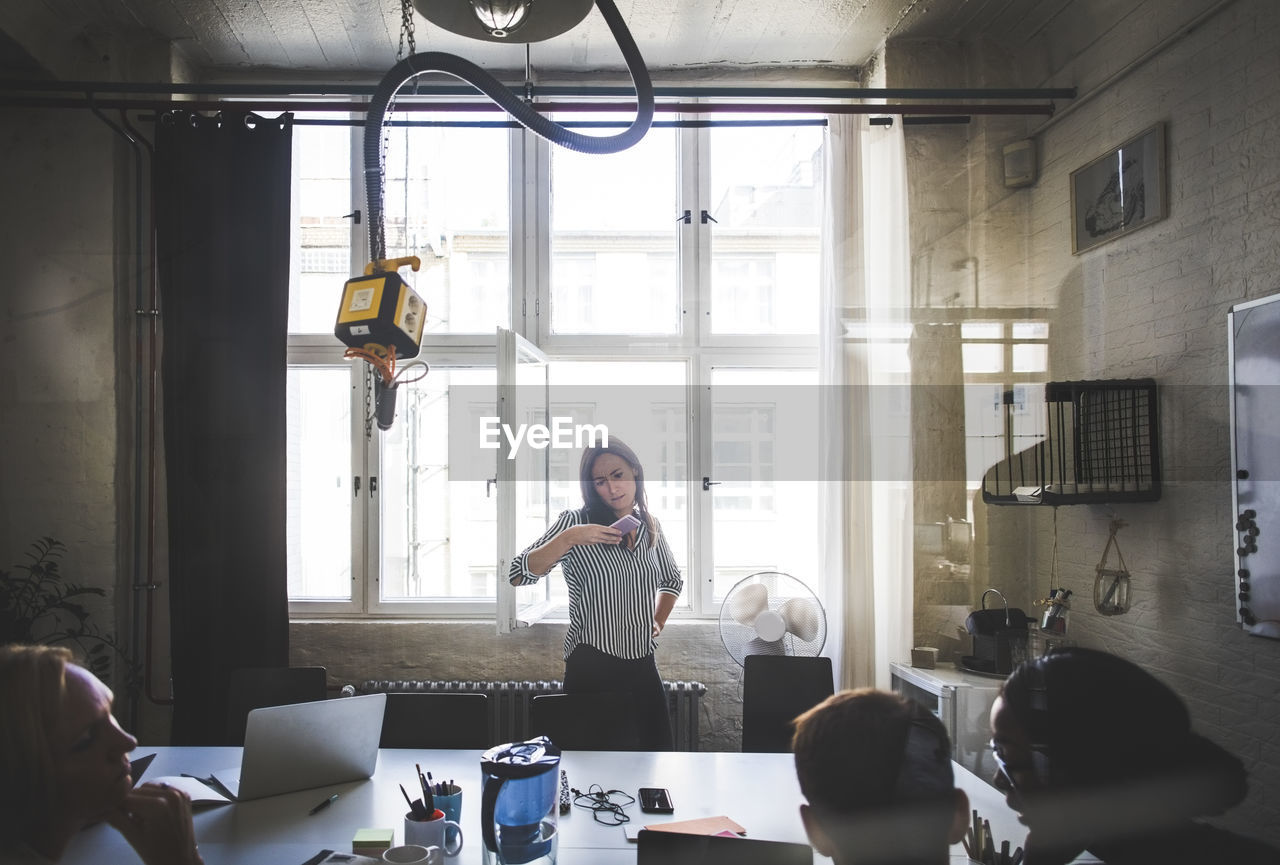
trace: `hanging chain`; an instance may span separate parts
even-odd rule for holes
[[[416,53],[414,11],[411,0],[400,0],[401,25],[396,60],[397,64],[404,59],[406,44],[410,55]],[[382,151],[382,163],[385,167],[389,148],[392,125],[389,121],[395,109],[395,96],[394,92],[386,108],[386,120],[383,130]],[[381,196],[385,207],[386,195],[386,171],[384,170],[379,180]],[[386,218],[384,209],[382,231],[385,237]],[[406,159],[407,157],[407,139],[406,141]]]
[[[401,0],[401,21],[400,40],[396,57],[397,62],[403,59],[405,46],[408,45],[408,51],[410,55],[416,53],[415,36],[414,11],[410,0]]]

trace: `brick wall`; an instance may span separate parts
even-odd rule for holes
[[[1252,770],[1251,795],[1222,823],[1280,842],[1280,643],[1247,636],[1235,626],[1227,406],[1226,310],[1232,304],[1280,291],[1280,28],[1280,5],[1270,0],[1240,0],[1053,127],[1041,138],[1044,180],[1030,193],[1030,231],[1041,239],[1037,278],[1060,287],[1051,362],[1054,378],[1155,377],[1162,387],[1162,452],[1169,484],[1160,503],[1125,507],[1062,508],[1058,521],[1058,572],[1083,602],[1073,624],[1077,639],[1130,657],[1163,678],[1186,699],[1201,730],[1238,754]],[[1080,256],[1069,256],[1066,177],[1085,160],[1159,120],[1167,124],[1169,218]],[[1091,614],[1092,579],[1113,513],[1131,524],[1119,536],[1132,577],[1134,606],[1127,616],[1111,618]],[[1053,548],[1051,515],[1039,514],[1035,554],[1044,563]],[[1146,21],[1152,32],[1171,33],[1169,17],[1157,12]]]
[[[1220,821],[1227,826],[1280,843],[1280,643],[1247,636],[1235,626],[1227,402],[1226,311],[1231,304],[1280,292],[1280,51],[1280,5],[1271,0],[1238,0],[1038,135],[1041,177],[1035,187],[1012,194],[1026,215],[1028,295],[1047,296],[1055,312],[1051,322],[1050,374],[1053,379],[1154,377],[1161,386],[1161,434],[1167,491],[1159,503],[1122,506],[1077,506],[1049,509],[985,509],[990,561],[1023,563],[1027,597],[1041,597],[1052,583],[1075,591],[1072,635],[1077,641],[1128,656],[1165,680],[1185,698],[1201,731],[1240,755],[1252,772],[1248,800]],[[1070,254],[1069,172],[1158,121],[1167,124],[1169,218],[1078,256]],[[1022,81],[1023,86],[1079,85],[1081,95],[1212,4],[1141,4],[1071,57],[1062,57],[1045,79]],[[1092,611],[1092,583],[1113,516],[1129,523],[1118,535],[1132,579],[1133,607],[1127,615],[1107,619]],[[1020,69],[1036,66],[1023,56]]]

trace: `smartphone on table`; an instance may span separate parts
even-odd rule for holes
[[[668,814],[673,813],[674,809],[669,792],[666,788],[643,787],[639,789],[639,795],[642,812]]]

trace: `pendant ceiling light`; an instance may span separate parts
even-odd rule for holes
[[[414,0],[414,6],[428,21],[458,35],[488,41],[525,43],[542,41],[566,33],[583,21],[594,6],[592,0]]]

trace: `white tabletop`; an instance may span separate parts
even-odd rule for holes
[[[403,842],[403,819],[407,809],[399,784],[415,795],[417,762],[437,780],[453,780],[464,789],[461,824],[465,837],[463,849],[450,865],[478,865],[482,862],[480,828],[480,751],[382,750],[374,778],[250,801],[202,808],[194,816],[197,838],[205,865],[299,865],[323,849],[347,851],[358,828],[393,828],[396,845]],[[626,810],[634,826],[725,814],[746,828],[749,837],[803,843],[807,841],[798,812],[802,799],[791,755],[702,752],[567,752],[561,761],[571,786],[584,791],[593,784],[635,795],[640,786],[668,787],[676,810],[672,815],[642,814],[637,803]],[[576,807],[559,819],[559,861],[568,865],[634,865],[635,847],[621,827],[599,825],[588,810]],[[141,780],[185,773],[201,776],[239,764],[240,748],[142,747],[135,756],[154,751],[157,756]],[[1018,846],[1026,834],[997,791],[957,765],[957,785],[968,790],[973,806],[990,822],[994,836]],[[104,823],[83,831],[62,860],[70,865],[139,862],[125,841]],[[307,812],[335,791],[340,798],[313,816]],[[953,847],[953,860],[965,862],[963,847]]]

